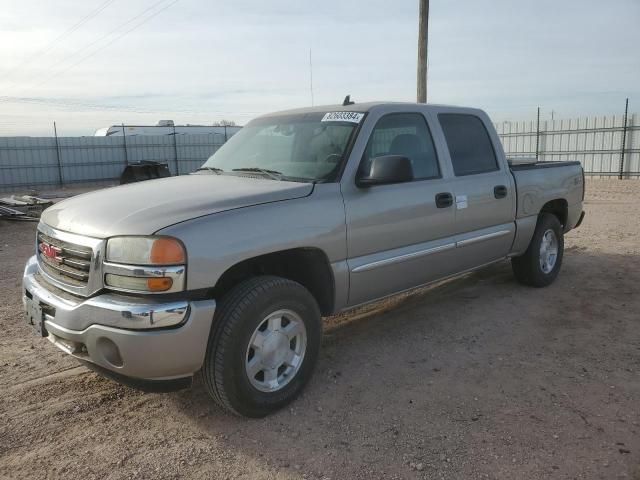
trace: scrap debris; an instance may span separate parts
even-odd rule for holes
[[[54,203],[49,200],[29,195],[13,195],[9,197],[0,198],[0,219],[19,221],[37,221],[44,210]]]

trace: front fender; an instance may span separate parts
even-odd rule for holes
[[[185,245],[188,257],[187,274],[187,289],[193,290],[213,287],[224,272],[236,264],[254,257],[289,249],[309,247],[323,251],[331,264],[346,260],[346,232],[344,207],[338,184],[322,184],[316,186],[313,193],[307,197],[270,203],[227,211],[190,220],[159,230],[158,234],[170,235],[180,239]]]

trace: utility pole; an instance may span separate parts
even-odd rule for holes
[[[623,130],[621,150],[621,154],[619,168],[619,174],[618,179],[623,180],[624,168],[625,151],[627,132],[627,126],[628,112],[629,100],[630,99],[626,98],[625,107],[625,111],[623,119]]]
[[[536,134],[536,139],[535,154],[536,162],[538,161],[539,157],[539,150],[540,130],[540,107],[538,107],[537,110]]]
[[[128,156],[125,127],[123,122],[122,125],[123,141],[124,153],[125,166],[129,166]]]
[[[60,152],[59,140],[58,139],[56,122],[54,121],[53,123],[55,140],[56,150],[57,165],[59,182],[60,187],[64,186],[63,185],[63,181],[62,168]]]
[[[173,126],[172,124],[173,132],[173,137],[174,155],[175,163],[176,175],[179,176],[180,174],[178,155],[177,140],[175,127],[175,123]]]
[[[427,103],[427,55],[428,33],[429,0],[419,0],[419,23],[418,46],[417,82],[417,103]]]

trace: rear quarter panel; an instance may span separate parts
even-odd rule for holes
[[[523,253],[530,241],[536,225],[537,218],[544,205],[550,201],[561,199],[566,201],[568,206],[568,213],[565,231],[572,229],[578,221],[583,209],[583,200],[584,184],[582,168],[579,164],[571,164],[556,166],[546,166],[542,168],[534,168],[514,169],[512,173],[515,179],[517,195],[516,218],[516,223],[518,231],[511,254],[517,255]]]
[[[547,168],[517,169],[512,172],[516,182],[517,196],[516,219],[538,214],[544,205],[551,200],[560,199],[566,200],[570,210],[574,207],[580,207],[579,216],[582,208],[583,185],[582,168],[578,165],[566,165]],[[569,220],[568,225],[573,226]]]

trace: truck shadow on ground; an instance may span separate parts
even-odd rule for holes
[[[371,472],[415,470],[416,462],[453,472],[495,472],[494,465],[510,463],[520,473],[527,458],[548,454],[549,439],[556,431],[571,439],[553,447],[553,452],[575,460],[575,471],[581,471],[581,458],[589,462],[603,441],[637,443],[636,431],[640,416],[636,407],[640,398],[640,380],[632,373],[640,367],[637,355],[640,341],[637,313],[640,308],[640,258],[636,256],[590,253],[578,248],[568,248],[560,276],[552,286],[540,290],[517,285],[506,261],[437,286],[382,302],[356,313],[327,319],[321,355],[314,377],[301,396],[289,407],[261,420],[242,419],[225,413],[212,404],[199,379],[192,389],[172,396],[175,406],[193,425],[237,449],[277,466],[341,479],[365,465]],[[640,462],[640,448],[619,460],[629,465]],[[483,458],[481,470],[467,470],[474,457]],[[551,465],[542,466],[532,463],[533,472],[553,472]],[[335,469],[327,473],[327,457]]]

